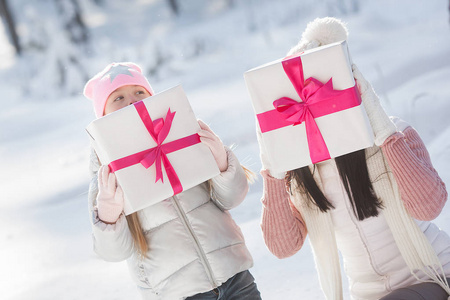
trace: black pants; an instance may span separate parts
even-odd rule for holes
[[[203,293],[195,295],[191,297],[186,298],[186,300],[253,300],[261,300],[260,292],[258,290],[255,282],[253,277],[248,270],[239,273],[233,276],[220,286],[208,292]]]
[[[447,300],[449,296],[442,287],[435,283],[421,283],[417,284],[407,287],[398,289],[394,291],[379,300]],[[447,278],[447,281],[450,282],[450,278]]]

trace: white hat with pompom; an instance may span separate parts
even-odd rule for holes
[[[317,18],[308,24],[305,30],[302,35],[302,37],[298,44],[289,51],[288,55],[292,55],[306,50],[321,46],[340,41],[347,39],[348,35],[348,31],[345,25],[341,20],[331,17],[325,17],[323,18]]]

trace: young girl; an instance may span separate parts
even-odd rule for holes
[[[432,165],[427,151],[416,130],[397,118],[391,119],[385,114],[374,91],[354,65],[353,73],[374,133],[376,146],[281,174],[273,174],[260,139],[261,156],[263,167],[262,174],[264,181],[262,229],[266,244],[272,253],[281,258],[293,255],[301,248],[308,233],[313,250],[321,286],[327,299],[343,299],[338,250],[341,254],[350,285],[350,292],[353,299],[413,299],[442,300],[447,299],[450,290],[445,277],[450,277],[450,237],[429,221],[439,215],[448,197],[444,184]],[[332,18],[317,19],[308,25],[298,46],[292,49],[289,55],[315,47],[347,38],[347,30],[341,22]]]
[[[253,278],[248,270],[253,264],[251,256],[245,244],[243,235],[228,211],[241,203],[246,195],[248,188],[246,173],[231,150],[223,145],[221,141],[205,123],[198,121],[201,129],[198,133],[202,142],[210,148],[221,172],[218,176],[165,200],[127,216],[123,214],[124,200],[121,188],[107,166],[100,166],[95,152],[91,156],[92,179],[89,191],[89,205],[91,214],[95,252],[107,261],[118,261],[127,260],[132,277],[144,299],[261,299]],[[108,114],[153,95],[153,90],[137,65],[132,63],[112,63],[90,80],[85,86],[84,95],[92,101],[97,118]]]

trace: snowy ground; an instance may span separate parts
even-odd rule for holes
[[[138,299],[136,290],[128,275],[126,263],[106,263],[93,254],[87,210],[88,166],[89,144],[84,128],[93,118],[91,104],[80,95],[54,100],[22,94],[2,80],[0,85],[4,99],[0,113],[0,258],[0,293],[3,299]],[[180,53],[156,78],[149,78],[157,92],[181,82],[197,116],[207,122],[226,144],[237,144],[236,154],[243,163],[258,173],[260,166],[252,109],[242,74],[248,69],[283,56],[298,40],[307,22],[325,15],[325,10],[302,6],[287,0],[287,10],[269,0],[256,11],[237,9],[206,18],[201,25],[186,17],[173,24],[155,28],[148,34]],[[446,183],[450,187],[450,119],[448,115],[450,108],[448,79],[450,75],[450,28],[446,1],[383,1],[373,4],[365,3],[358,14],[339,16],[347,23],[350,32],[349,45],[353,60],[378,91],[388,113],[400,116],[415,126],[427,144],[434,165]],[[231,212],[242,229],[255,262],[252,271],[264,299],[323,299],[308,243],[297,255],[281,261],[269,253],[263,242],[259,226],[262,183],[260,178],[252,187],[245,202]],[[248,18],[259,24],[269,12],[280,14],[290,22],[268,22],[266,31],[248,31]],[[98,58],[89,71],[91,76],[110,61],[124,59],[121,52]],[[149,48],[145,40],[139,52],[130,46],[125,57],[144,65],[151,59],[139,53]],[[189,39],[198,39],[206,50],[203,55],[184,59],[195,51],[187,47]],[[435,223],[450,233],[450,209],[448,204]],[[12,61],[10,47],[0,48],[0,61]],[[136,1],[138,6],[150,1]],[[96,11],[89,17],[95,21]],[[96,34],[104,34],[100,26]],[[9,66],[2,62],[0,68]]]

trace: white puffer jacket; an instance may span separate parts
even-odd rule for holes
[[[237,206],[242,202],[248,190],[248,185],[245,173],[231,150],[227,149],[228,161],[228,169],[212,179],[212,198],[207,181],[201,184],[138,212],[139,218],[149,246],[147,257],[141,258],[133,247],[133,241],[124,215],[114,224],[105,224],[99,219],[94,205],[97,192],[97,175],[92,178],[89,195],[89,206],[91,211],[95,252],[107,261],[118,261],[127,260],[131,274],[144,299],[180,299],[215,288],[237,273],[249,269],[253,264],[251,256],[245,244],[243,234],[232,218],[228,210]],[[99,166],[95,159],[91,159],[91,169],[95,174]]]
[[[334,159],[316,164],[324,194],[335,208],[330,212],[335,231],[337,245],[342,255],[346,274],[348,275],[352,299],[379,299],[394,290],[414,284],[420,283],[411,273],[402,256],[386,221],[383,210],[379,211],[379,217],[370,217],[360,222],[355,215],[349,199],[340,179]],[[450,237],[430,221],[416,221],[435,251],[443,267],[446,277],[450,277]],[[418,277],[423,280],[428,279],[423,273],[419,272]],[[376,159],[376,155],[372,157]]]

